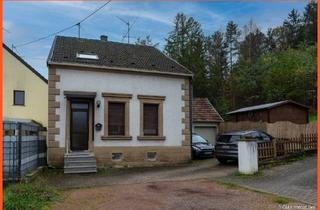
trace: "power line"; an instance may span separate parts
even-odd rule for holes
[[[54,36],[58,34],[68,30],[74,27],[75,26],[77,25],[75,23],[74,25],[67,27],[57,32],[55,32],[46,36],[40,38],[27,42],[14,46],[16,47],[14,48],[21,47],[37,42],[48,38],[52,36]]]
[[[84,18],[75,24],[74,24],[56,32],[50,34],[39,38],[31,41],[16,45],[15,48],[20,47],[21,47],[37,42],[48,38],[52,36],[54,36],[58,34],[68,30],[76,26],[78,26],[78,35],[80,39],[80,24],[82,23],[92,16],[112,1],[110,0],[108,0],[108,1],[94,11]]]

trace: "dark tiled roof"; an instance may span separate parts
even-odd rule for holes
[[[163,53],[154,47],[131,44],[127,44],[115,42],[80,38],[57,36],[54,42],[48,58],[48,65],[53,64],[61,64],[94,66],[106,68],[111,68],[127,70],[132,70],[157,73],[178,74],[192,76],[192,73],[187,69],[172,59],[163,54]],[[77,53],[90,54],[97,54],[98,60],[78,58],[76,57]]]
[[[13,56],[18,60],[24,65],[32,72],[42,80],[46,83],[48,83],[48,80],[44,77],[36,70],[24,60],[18,55],[10,49],[7,45],[3,44],[3,48],[4,48]]]
[[[223,119],[207,98],[195,98],[193,99],[192,108],[192,118],[193,122],[223,122]]]
[[[286,101],[282,101],[270,103],[262,104],[254,106],[246,107],[229,112],[226,114],[232,114],[244,112],[260,110],[264,109],[268,109],[290,103],[308,109],[308,107],[304,105],[303,105],[291,100],[284,100]]]

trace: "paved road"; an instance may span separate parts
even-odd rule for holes
[[[293,198],[300,201],[315,205],[317,204],[317,156],[310,156],[312,157],[307,157],[303,160],[291,163],[292,164],[283,165],[263,170],[261,176],[253,177],[243,177],[232,175],[227,176],[222,178],[222,180],[233,183],[243,186],[260,190],[266,192],[268,192],[288,197]]]

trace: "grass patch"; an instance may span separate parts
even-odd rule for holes
[[[241,189],[242,187],[238,185],[231,183],[220,181],[215,181],[215,182],[224,187],[228,189]]]
[[[284,197],[267,192],[259,191],[261,190],[245,187],[240,185],[227,182],[223,181],[213,181],[216,183],[226,188],[226,189],[230,189],[246,191],[250,191],[256,193],[262,194],[269,197],[275,203],[282,205],[291,203],[295,202],[295,203],[299,202],[293,199]]]
[[[291,202],[291,200],[287,198],[279,196],[276,196],[273,200],[274,203],[280,204],[284,205],[282,204],[287,204]]]
[[[56,189],[48,185],[42,181],[37,179],[36,182],[30,183],[18,183],[9,185],[5,187],[4,192],[4,196],[3,200],[4,204],[4,210],[22,210],[26,209],[31,210],[43,210],[50,209],[49,207],[52,203],[58,199],[58,193]]]

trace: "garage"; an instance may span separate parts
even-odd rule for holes
[[[199,124],[201,125],[196,124],[195,126],[194,124],[194,133],[196,133],[198,134],[207,140],[208,140],[209,143],[214,145],[216,140],[217,133],[217,129],[218,129],[216,126],[204,125]]]
[[[194,98],[193,101],[192,112],[193,128],[193,132],[196,133],[206,139],[210,143],[214,145],[215,145],[216,139],[218,132],[218,128],[220,123],[223,122],[223,119],[207,98]]]

